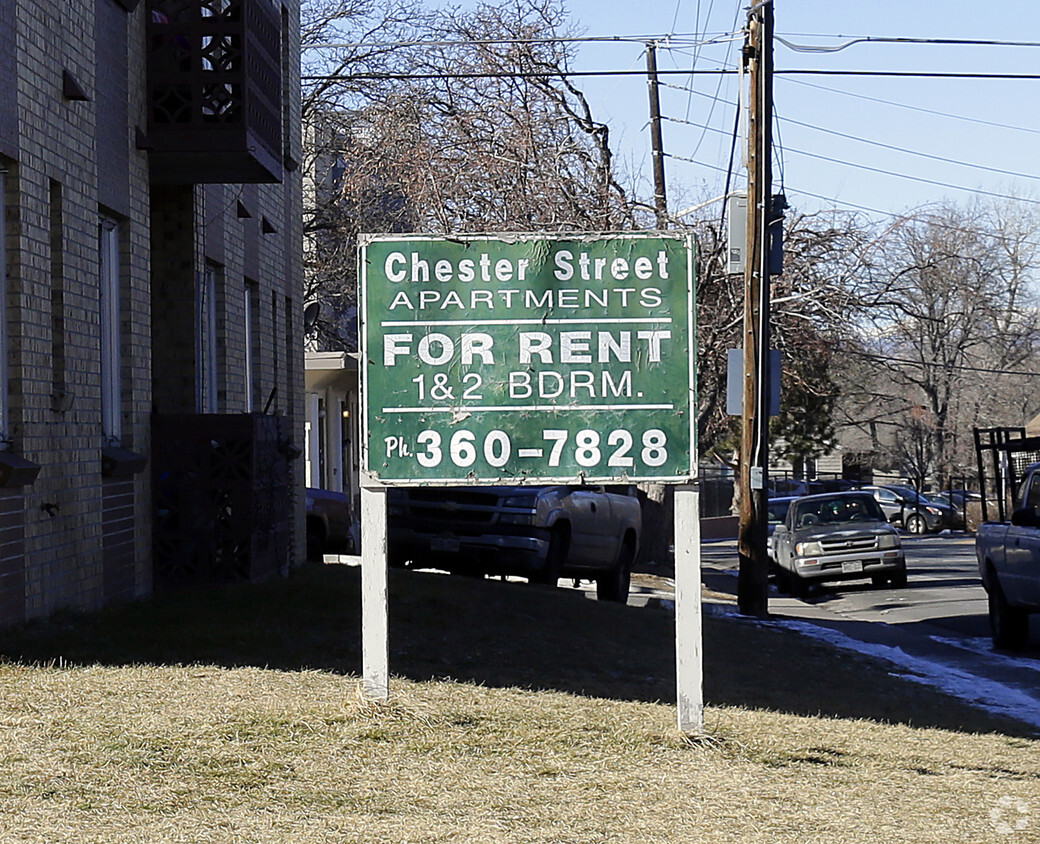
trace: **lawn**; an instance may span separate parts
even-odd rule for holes
[[[358,696],[359,644],[358,570],[343,566],[301,568],[287,581],[182,594],[84,615],[63,615],[2,637],[0,673],[0,841],[267,842],[922,842],[1040,840],[1040,745],[1022,725],[994,718],[925,687],[890,675],[884,667],[791,633],[731,619],[704,620],[708,737],[692,743],[675,730],[672,616],[665,610],[598,604],[573,591],[391,571],[391,700],[375,704]]]

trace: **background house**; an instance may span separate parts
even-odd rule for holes
[[[68,607],[89,609],[186,581],[264,576],[302,559],[302,480],[303,392],[299,158],[298,0],[95,0],[8,0],[0,17],[0,216],[1,220],[0,377],[0,626]]]

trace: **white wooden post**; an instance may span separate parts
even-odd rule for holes
[[[386,488],[381,486],[363,486],[361,490],[362,584],[361,592],[362,606],[362,668],[363,690],[368,697],[375,699],[386,699],[389,695],[388,677],[389,671],[387,568],[387,547]]]
[[[701,538],[699,511],[699,485],[676,485],[674,499],[674,533],[677,711],[679,730],[688,735],[704,735],[703,675],[702,650]]]

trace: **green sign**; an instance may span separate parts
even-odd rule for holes
[[[693,477],[695,452],[693,250],[688,237],[620,234],[589,236],[469,236],[454,238],[373,236],[363,239],[360,251],[361,330],[363,359],[363,468],[386,483],[622,482],[640,480],[680,481]]]

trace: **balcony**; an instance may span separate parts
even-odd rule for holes
[[[266,183],[282,181],[281,20],[272,0],[153,0],[148,25],[148,144],[153,184],[226,183]]]

